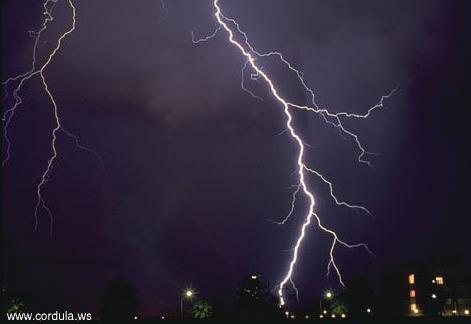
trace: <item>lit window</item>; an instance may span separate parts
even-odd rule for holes
[[[443,285],[444,283],[444,278],[440,276],[437,276],[435,279],[436,284],[439,285]]]
[[[409,274],[408,279],[409,284],[414,284],[415,282],[415,275],[413,274]]]
[[[410,290],[410,297],[412,298],[416,297],[416,291],[414,290]]]
[[[410,308],[412,312],[416,312],[417,309],[417,305],[415,303],[411,303],[410,306]]]

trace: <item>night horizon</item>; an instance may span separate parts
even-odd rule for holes
[[[303,309],[328,290],[341,295],[344,284],[359,275],[367,277],[378,290],[385,270],[396,268],[415,269],[443,267],[456,262],[465,273],[471,267],[469,229],[466,206],[469,193],[469,143],[466,128],[469,99],[466,76],[469,65],[467,1],[374,2],[267,1],[137,1],[131,6],[125,0],[88,3],[66,0],[33,2],[8,0],[2,4],[3,123],[2,162],[2,289],[22,300],[34,311],[47,312],[61,310],[99,314],[107,284],[120,277],[133,284],[140,299],[139,316],[167,314],[178,309],[182,292],[191,287],[199,298],[231,304],[238,284],[254,275],[282,305],[294,280],[300,299],[286,308]],[[23,73],[30,71],[36,36],[46,18],[45,7],[51,16],[36,45],[36,66],[17,92],[21,99],[15,107],[15,91]],[[258,54],[277,51],[293,66],[287,66],[277,53],[268,57]],[[330,230],[338,236],[332,261],[329,255],[334,237]],[[341,245],[366,243],[372,254],[362,246],[351,249]],[[302,228],[310,217],[304,237],[298,242]],[[290,276],[290,262],[298,254]]]

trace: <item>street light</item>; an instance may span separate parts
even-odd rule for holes
[[[330,290],[326,290],[323,294],[323,298],[327,300],[331,300],[334,296],[333,292]],[[322,298],[320,298],[319,301],[320,312],[322,312]],[[324,310],[324,314],[325,314],[328,312]]]
[[[191,289],[189,288],[185,290],[184,291],[181,296],[180,301],[180,313],[182,320],[183,318],[183,307],[184,299],[191,300],[194,295],[194,291]]]

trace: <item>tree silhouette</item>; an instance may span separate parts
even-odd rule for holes
[[[337,315],[335,316],[340,316],[347,313],[347,307],[343,301],[336,299],[337,300],[333,301],[330,307],[330,309],[331,313]]]
[[[196,302],[193,307],[193,317],[197,319],[206,319],[211,317],[213,313],[213,308],[207,301],[201,300],[197,302]]]
[[[372,306],[373,300],[373,295],[374,291],[373,284],[369,281],[367,277],[363,275],[354,275],[347,283],[344,295],[345,300],[348,306],[349,312],[350,317],[365,317],[367,314],[366,309]]]
[[[280,311],[277,305],[277,300],[275,296],[271,295],[267,287],[262,282],[258,276],[247,276],[238,286],[236,292],[235,305],[236,307],[237,317],[248,318],[281,318]]]
[[[404,272],[400,266],[386,266],[381,273],[380,295],[378,295],[377,309],[374,313],[375,315],[384,314],[381,316],[388,316],[388,318],[402,316],[408,312],[409,312],[407,305],[404,301],[407,297],[407,293],[409,289]]]
[[[13,298],[9,303],[7,307],[7,313],[18,313],[25,312],[25,305],[23,302],[16,298]]]
[[[137,295],[137,291],[131,282],[124,278],[119,278],[109,282],[106,287],[102,302],[101,315],[102,320],[106,322],[118,322],[129,321],[133,319],[140,304]]]

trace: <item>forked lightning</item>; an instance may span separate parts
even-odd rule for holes
[[[318,227],[332,237],[332,241],[329,252],[328,275],[332,267],[338,276],[340,284],[344,285],[343,279],[334,257],[335,248],[338,244],[350,248],[362,247],[371,252],[365,243],[350,244],[340,239],[335,231],[324,226],[315,210],[316,201],[313,193],[306,183],[306,175],[313,174],[328,186],[330,195],[336,204],[347,208],[361,210],[366,213],[371,214],[365,207],[345,202],[341,200],[335,195],[333,183],[318,171],[307,166],[305,162],[305,145],[294,124],[291,109],[293,108],[319,114],[327,124],[338,129],[343,136],[350,137],[358,148],[358,162],[370,165],[367,155],[372,154],[365,149],[357,134],[345,127],[342,122],[342,118],[354,118],[365,119],[369,117],[373,111],[383,108],[384,100],[390,98],[395,90],[382,97],[378,104],[370,108],[363,114],[353,114],[345,112],[338,112],[334,113],[325,108],[319,107],[315,100],[314,91],[308,86],[303,73],[292,64],[279,52],[260,53],[249,42],[247,34],[241,29],[237,21],[223,14],[219,0],[213,0],[214,16],[218,25],[212,34],[200,39],[195,39],[192,32],[192,40],[195,45],[215,37],[220,30],[224,31],[228,37],[228,41],[238,49],[246,62],[242,69],[242,78],[244,78],[244,73],[248,66],[254,71],[250,79],[257,80],[262,79],[268,87],[271,95],[282,106],[286,119],[286,127],[290,135],[297,145],[298,151],[296,159],[299,182],[296,190],[293,194],[291,208],[285,219],[276,223],[281,225],[286,223],[294,211],[297,195],[301,192],[309,200],[309,205],[305,213],[305,218],[292,250],[292,257],[286,273],[278,286],[278,294],[281,307],[285,304],[284,290],[287,284],[291,284],[297,295],[298,291],[293,281],[293,274],[298,258],[299,252],[306,234],[306,230],[314,217]],[[276,57],[290,70],[295,73],[302,87],[311,96],[311,105],[302,105],[288,101],[281,96],[275,83],[259,64],[260,58]],[[253,98],[262,99],[245,87],[243,79],[241,85],[242,89],[250,94]]]
[[[3,99],[7,99],[9,84],[16,84],[12,93],[14,100],[13,105],[4,112],[2,120],[4,128],[5,156],[2,161],[2,168],[6,165],[10,159],[10,154],[11,142],[8,131],[11,123],[16,111],[21,104],[22,100],[20,93],[25,82],[35,77],[39,77],[45,92],[51,103],[52,107],[54,125],[52,131],[51,147],[52,153],[47,161],[46,167],[40,177],[40,180],[36,188],[37,201],[35,206],[34,217],[34,231],[36,231],[39,223],[39,213],[42,208],[46,212],[50,219],[52,233],[54,219],[51,210],[47,204],[43,194],[44,187],[49,179],[56,160],[59,154],[57,147],[58,132],[61,132],[72,139],[77,148],[88,151],[96,156],[103,165],[101,157],[97,153],[81,144],[76,136],[62,126],[58,105],[46,79],[45,72],[55,56],[61,48],[64,40],[76,29],[76,8],[71,0],[67,0],[67,2],[72,14],[71,25],[69,29],[62,34],[57,40],[57,44],[49,54],[43,64],[38,66],[38,46],[42,36],[53,19],[52,12],[58,0],[46,0],[43,4],[43,10],[44,19],[40,29],[35,32],[30,32],[34,37],[34,42],[31,67],[27,72],[9,78],[2,82],[6,94]]]
[[[255,99],[263,100],[261,96],[257,95],[245,86],[246,71],[251,68],[250,79],[255,81],[262,80],[268,87],[270,94],[282,107],[286,121],[286,130],[297,145],[296,161],[298,180],[292,199],[290,211],[284,219],[276,223],[283,226],[295,212],[296,198],[301,194],[305,196],[309,203],[304,215],[304,220],[299,230],[299,234],[294,244],[290,261],[286,272],[278,285],[278,294],[280,306],[286,305],[284,293],[287,284],[291,284],[297,295],[298,291],[293,280],[293,276],[307,228],[313,220],[321,230],[330,235],[332,240],[329,251],[328,274],[333,268],[340,283],[344,285],[343,278],[334,256],[335,248],[339,245],[349,248],[361,247],[372,253],[364,243],[350,244],[340,239],[335,231],[324,226],[319,216],[315,211],[316,201],[312,190],[308,187],[306,179],[311,175],[316,177],[328,187],[331,198],[338,206],[370,213],[365,207],[340,200],[335,193],[333,182],[320,172],[308,166],[305,161],[305,145],[300,134],[293,121],[292,109],[298,109],[319,115],[329,125],[338,129],[341,135],[352,140],[358,151],[357,162],[369,165],[368,155],[373,154],[367,151],[357,134],[345,126],[343,122],[346,118],[366,119],[375,111],[384,108],[384,101],[392,96],[395,90],[382,97],[378,103],[362,114],[356,114],[344,112],[333,112],[325,108],[320,107],[316,102],[314,92],[308,85],[302,72],[286,59],[282,53],[275,51],[264,53],[257,51],[250,43],[247,35],[241,28],[236,20],[223,14],[219,0],[211,0],[214,8],[213,14],[218,26],[209,36],[197,39],[191,31],[193,44],[203,43],[213,38],[220,32],[224,32],[229,42],[236,47],[244,59],[245,63],[241,71],[241,88]],[[40,29],[31,33],[34,37],[34,43],[31,68],[26,72],[7,79],[2,83],[7,97],[10,85],[15,85],[12,94],[14,100],[13,105],[3,113],[5,156],[2,162],[2,166],[6,165],[10,158],[11,143],[8,132],[11,123],[17,109],[22,103],[20,92],[26,81],[39,76],[45,92],[52,105],[54,124],[52,131],[51,147],[52,153],[49,158],[45,169],[36,188],[37,194],[37,200],[34,213],[35,219],[35,231],[38,225],[40,210],[44,210],[50,218],[52,231],[53,218],[52,213],[43,196],[43,190],[50,177],[55,162],[58,157],[57,142],[59,132],[73,139],[75,144],[78,148],[88,150],[101,159],[96,153],[81,145],[76,136],[65,129],[61,122],[58,105],[49,86],[44,73],[61,47],[63,42],[76,29],[76,8],[71,0],[66,0],[72,13],[71,27],[58,38],[56,45],[43,64],[38,64],[38,44],[49,23],[53,20],[52,11],[58,0],[45,0],[43,4],[44,12],[44,19]],[[275,82],[261,66],[259,61],[271,57],[276,58],[296,76],[302,88],[310,97],[310,105],[305,105],[289,101],[282,96]],[[161,0],[161,5],[165,13],[163,19],[167,18],[168,14],[165,2]]]

